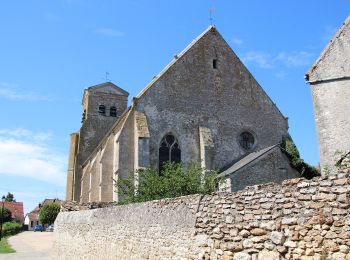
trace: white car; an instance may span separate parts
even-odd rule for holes
[[[48,232],[53,232],[54,230],[54,225],[51,225],[47,227],[46,230]]]

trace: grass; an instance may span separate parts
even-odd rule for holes
[[[8,237],[3,237],[0,242],[0,254],[13,253],[15,252],[15,250],[11,248],[7,241]]]

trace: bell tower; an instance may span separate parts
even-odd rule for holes
[[[70,145],[69,167],[67,177],[67,190],[66,199],[69,200],[79,201],[81,189],[80,185],[81,181],[81,166],[97,146],[102,139],[120,117],[127,108],[128,97],[129,93],[110,82],[105,82],[105,83],[85,88],[82,101],[82,125],[78,133],[72,134],[74,143]]]

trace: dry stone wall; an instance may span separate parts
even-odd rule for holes
[[[56,259],[221,259],[350,259],[350,219],[349,215],[350,191],[350,170],[348,166],[341,168],[338,174],[316,178],[312,180],[294,179],[284,181],[282,185],[270,184],[252,186],[236,193],[219,193],[203,196],[197,195],[130,205],[60,213],[55,224],[56,230],[54,236],[54,255]]]

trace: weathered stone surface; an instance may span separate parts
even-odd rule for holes
[[[207,170],[220,169],[229,165],[232,161],[242,158],[248,152],[239,141],[240,135],[245,131],[253,136],[252,150],[260,151],[277,144],[288,135],[288,120],[280,111],[219,33],[215,27],[210,27],[177,56],[133,99],[131,106],[127,108],[128,93],[110,83],[105,83],[105,88],[96,86],[86,89],[83,101],[83,108],[88,114],[75,139],[79,144],[72,146],[68,180],[70,190],[74,190],[74,198],[70,195],[68,199],[82,202],[122,200],[121,194],[115,191],[113,179],[130,177],[140,168],[146,167],[159,168],[159,151],[161,140],[171,133],[177,139],[181,154],[181,161],[186,165],[190,162],[197,162]],[[299,176],[298,172],[290,166],[290,162],[277,145],[271,153],[265,154],[233,174],[229,172],[220,189],[230,191],[236,191],[252,185],[270,182],[280,183],[286,179]],[[117,115],[112,117],[110,113],[112,107],[116,107]],[[245,216],[246,220],[253,219],[253,215]],[[106,111],[98,111],[103,104]],[[246,196],[245,201],[253,199]]]
[[[350,96],[349,80],[350,70],[349,62],[350,52],[350,18],[347,18],[343,25],[335,35],[322,54],[308,72],[306,76],[311,87],[315,119],[317,131],[320,160],[322,172],[324,174],[336,174],[335,163],[341,158],[341,153],[349,151],[350,143],[350,138],[348,133],[350,132],[350,120],[348,115],[345,111],[350,111],[350,102],[348,102],[347,97]]]
[[[260,252],[259,251],[258,258],[260,260],[279,260],[280,258],[280,257],[279,253],[270,251],[266,251],[264,250]]]
[[[326,186],[332,190],[337,187],[347,187],[341,182],[336,182],[338,174],[329,177],[314,178],[311,184],[308,180],[290,180],[281,185],[265,185],[253,186],[236,193],[218,193],[203,196],[197,195],[122,206],[116,206],[112,204],[87,204],[63,203],[62,210],[71,212],[61,212],[55,224],[55,240],[53,252],[54,259],[73,259],[78,254],[83,259],[105,256],[114,259],[117,251],[117,259],[157,259],[161,256],[166,259],[231,259],[241,257],[245,259],[258,259],[277,256],[281,259],[321,259],[327,252],[327,259],[334,259],[349,256],[350,236],[349,204],[338,202],[341,194],[325,197],[320,201],[300,199],[297,184],[303,187],[305,182],[318,189],[322,182],[332,179],[332,186]],[[246,220],[242,217],[256,208],[263,211],[256,215],[260,219]],[[273,203],[272,208],[261,209],[260,204]],[[284,205],[289,209],[288,215],[283,215]],[[322,203],[318,206],[311,208],[312,203]],[[231,216],[232,223],[226,219]],[[339,175],[343,180],[345,175]],[[340,173],[348,169],[344,168]]]
[[[240,252],[235,254],[234,255],[233,259],[236,260],[251,260],[251,256],[247,253]]]
[[[282,232],[274,231],[272,232],[271,233],[270,238],[273,243],[277,245],[283,245],[283,242],[284,244],[286,238],[285,237],[283,233]]]
[[[255,228],[251,230],[250,233],[255,236],[261,236],[266,234],[267,232],[264,230],[260,228]]]

